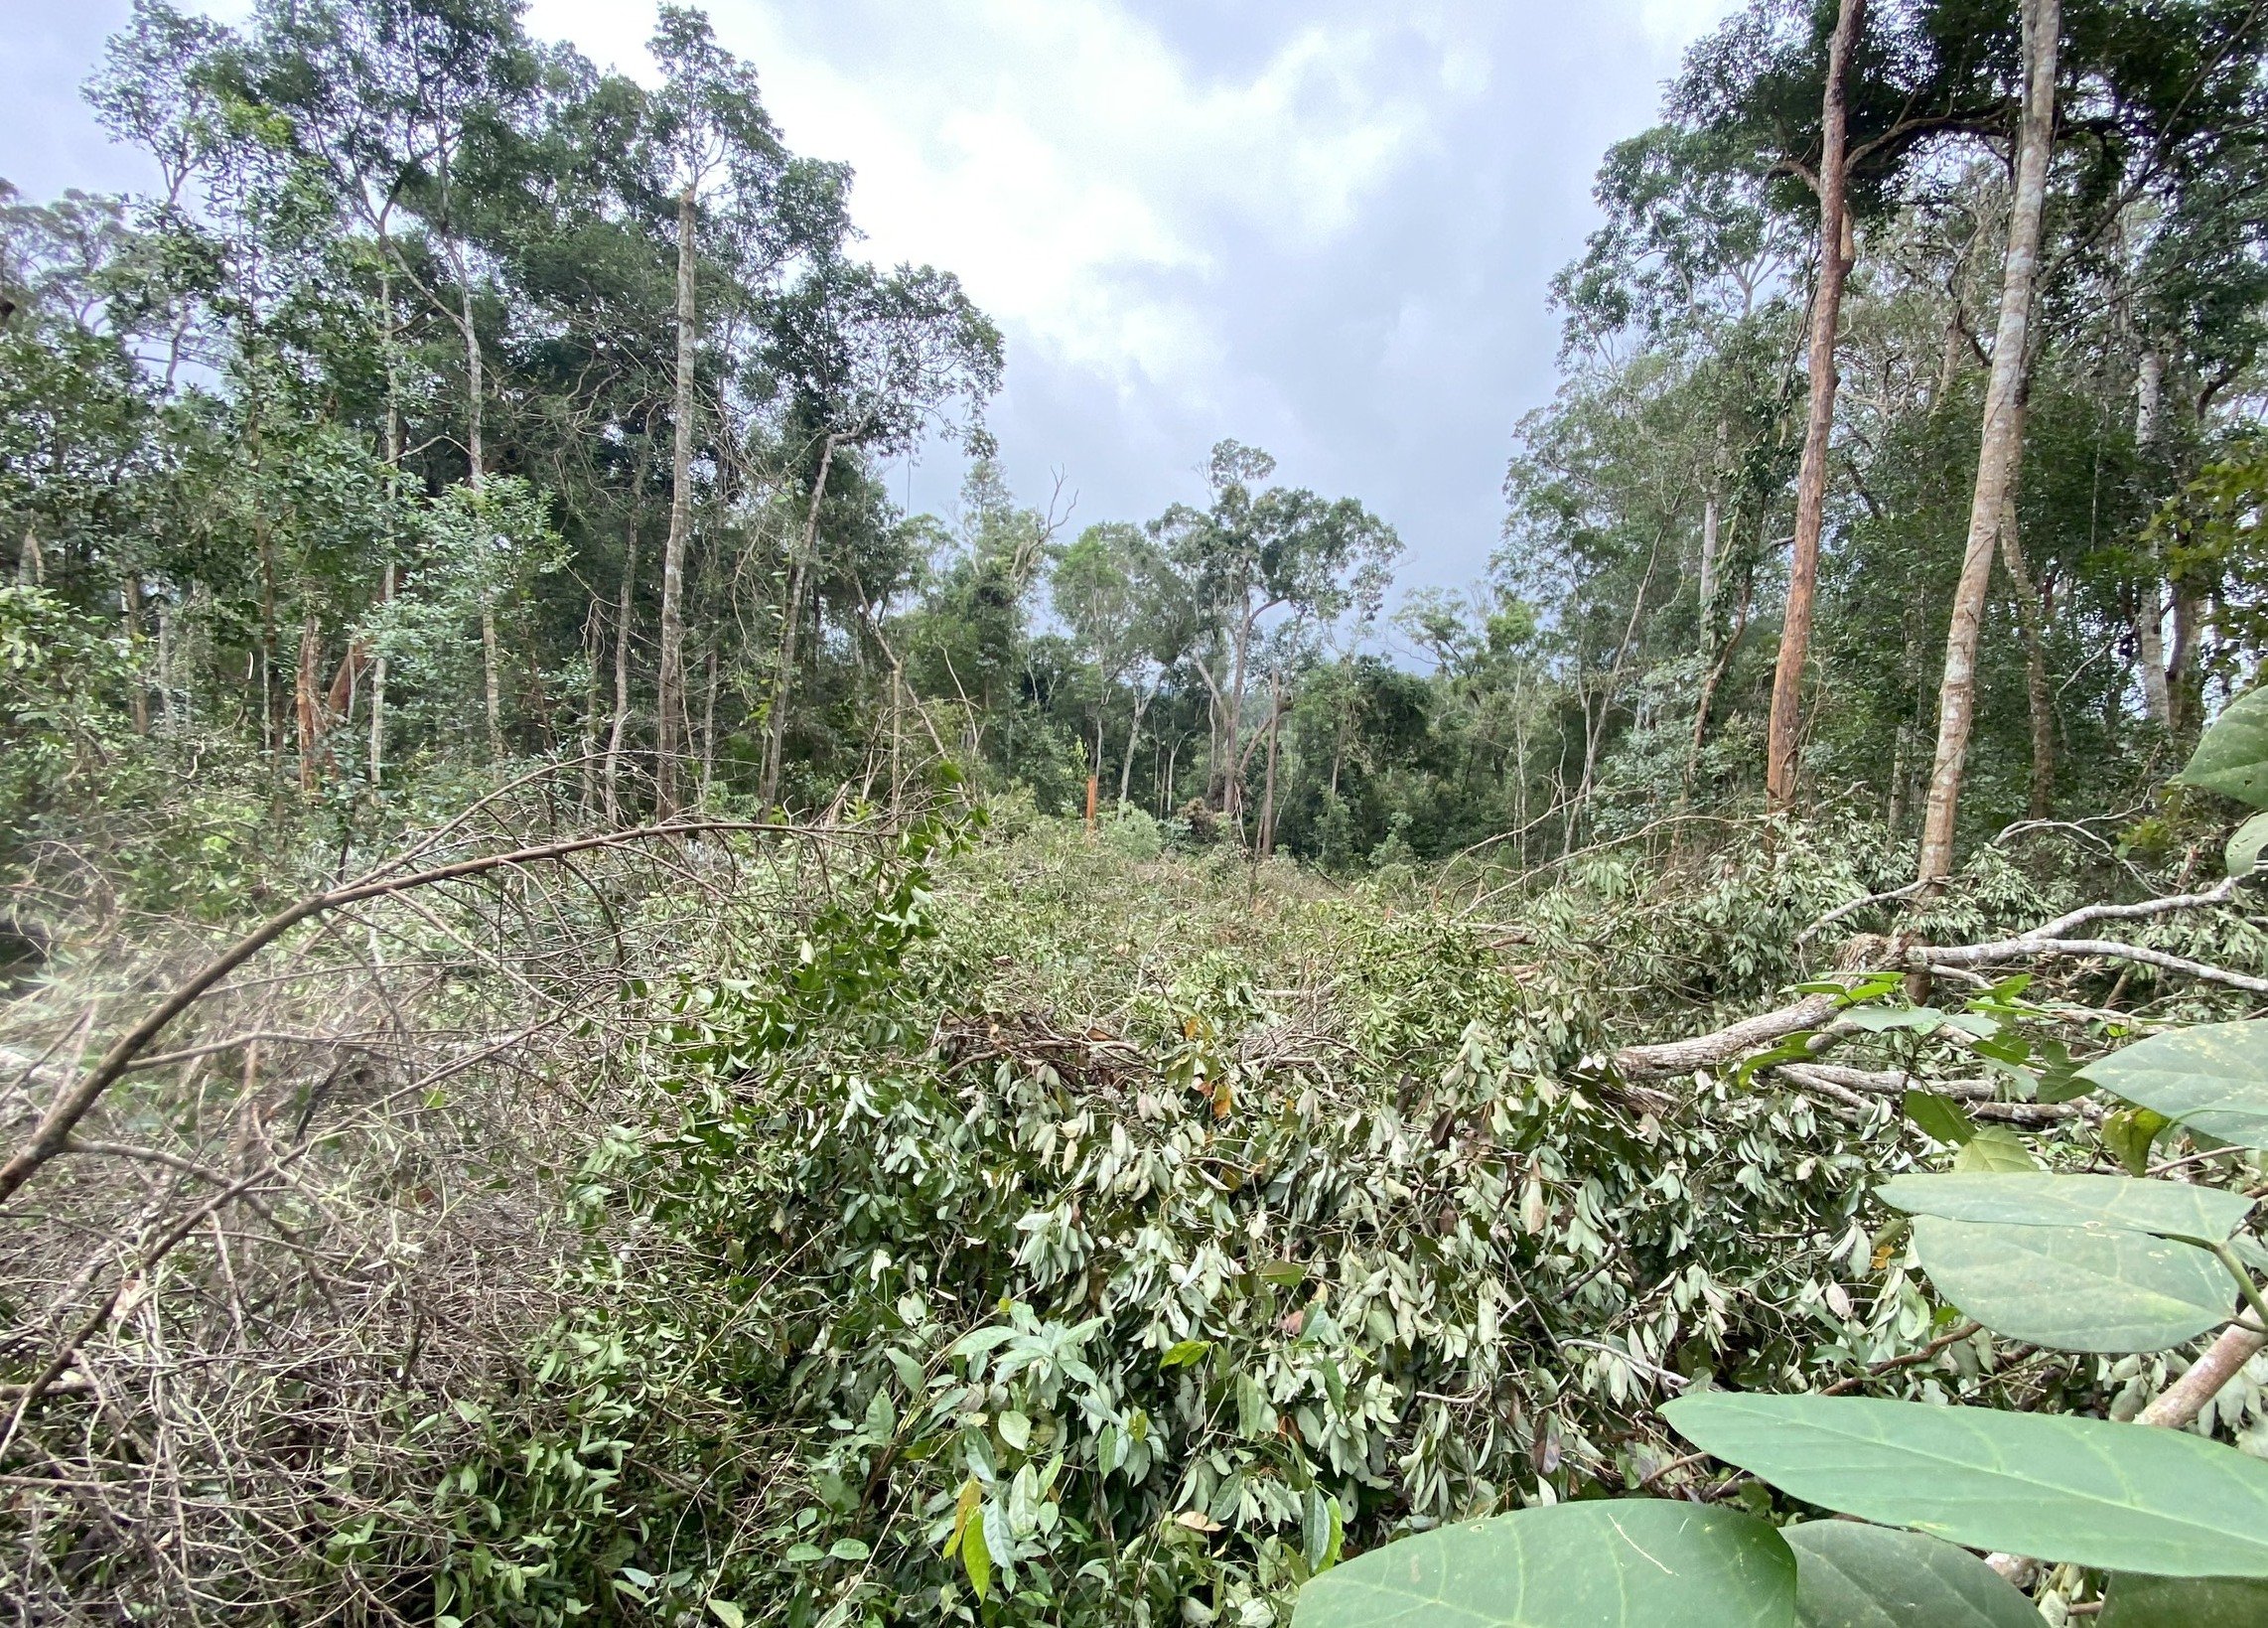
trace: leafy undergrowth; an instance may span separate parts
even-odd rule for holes
[[[821,914],[780,971],[678,978],[638,1068],[658,1089],[652,1122],[619,1126],[589,1163],[573,1201],[589,1242],[516,1395],[458,1400],[474,1441],[436,1495],[457,1540],[437,1561],[439,1620],[767,1622],[1272,1623],[1314,1568],[1401,1532],[1523,1505],[1646,1489],[1770,1501],[1762,1486],[1711,1487],[1655,1416],[1658,1404],[1696,1384],[1970,1398],[2038,1408],[2133,1406],[2165,1378],[2156,1362],[2060,1358],[1954,1331],[1864,1195],[1881,1174],[1942,1159],[1888,1106],[1839,1113],[1740,1070],[1652,1089],[1615,1085],[1597,1063],[1606,1046],[1703,1028],[1712,1009],[1755,1005],[1828,961],[1802,929],[1877,882],[1847,843],[1790,841],[1650,867],[1610,856],[1469,912],[1387,882],[1340,890],[1282,865],[1144,853],[1144,843],[1046,824],[972,845],[933,829]],[[2034,921],[2057,885],[1992,855],[1946,908],[1981,928]],[[1988,1003],[2018,1053],[2026,1026],[2088,1045],[2108,1023],[2002,988]],[[2051,1163],[2099,1160],[2096,1133],[2076,1117],[2030,1138]],[[1859,1040],[1853,1060],[1949,1067],[1897,1027]],[[2238,1386],[2217,1422],[2238,1431],[2259,1415],[2258,1388]],[[2258,944],[2218,948],[2253,965]]]

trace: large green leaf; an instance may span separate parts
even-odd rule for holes
[[[1909,1213],[1964,1222],[2108,1229],[2221,1242],[2231,1234],[2252,1208],[2252,1199],[2216,1188],[2108,1175],[2012,1173],[1990,1175],[1932,1174],[1897,1176],[1876,1189],[1883,1201]]]
[[[2196,1025],[2156,1035],[2086,1065],[2085,1076],[2125,1100],[2150,1108],[2185,1125],[2220,1139],[2252,1147],[2268,1147],[2268,1019]]]
[[[2040,1617],[2028,1598],[1979,1559],[1958,1547],[1919,1533],[1846,1521],[1817,1521],[1785,1527],[1780,1534],[1795,1554],[1798,1571],[1796,1620],[1799,1628],[2040,1628]]]
[[[2228,705],[2205,731],[2188,765],[2178,778],[2181,783],[2219,792],[2256,808],[2268,808],[2268,687],[2250,692]]]
[[[2268,846],[2268,814],[2259,814],[2248,818],[2229,838],[2224,855],[2227,874],[2234,876],[2250,876],[2258,865],[2262,849]]]
[[[1301,1588],[1293,1628],[1793,1628],[1796,1562],[1773,1529],[1736,1511],[1671,1501],[1641,1499],[1587,1502],[1530,1510],[1405,1538],[1326,1571]]]
[[[2103,1568],[2185,1576],[2268,1576],[2268,1463],[2187,1432],[2085,1418],[1857,1398],[1790,1397],[1713,1392],[1678,1399],[1663,1409],[1670,1422],[1697,1446],[1815,1505],[1883,1524],[1916,1528],[1971,1549],[2001,1551]]]
[[[2215,1579],[2172,1578],[2125,1574],[2112,1578],[2098,1628],[2259,1628],[2268,1622],[2268,1581],[2253,1579]]]
[[[1961,1222],[1926,1215],[1915,1218],[1914,1237],[1919,1262],[1942,1297],[1997,1334],[2057,1350],[2109,1353],[2151,1352],[2185,1343],[2227,1319],[2238,1294],[2233,1279],[2217,1258],[2192,1245],[2139,1233],[2094,1229]]]
[[[1971,1138],[1956,1150],[1951,1167],[1954,1172],[2000,1174],[2039,1171],[2041,1166],[2021,1137],[2006,1126],[1987,1124],[1977,1128]]]

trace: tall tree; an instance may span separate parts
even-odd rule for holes
[[[2002,289],[1963,562],[1955,591],[1939,693],[1937,740],[1919,849],[1917,880],[1935,884],[1950,875],[1956,815],[1975,709],[1976,662],[1994,550],[2005,525],[2013,529],[2012,496],[2022,450],[2025,382],[2031,352],[2033,307],[2054,135],[2060,22],[2059,0],[2024,0],[2024,98],[2014,157]]]

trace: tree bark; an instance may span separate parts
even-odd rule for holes
[[[694,402],[696,197],[690,181],[679,195],[671,516],[664,554],[659,635],[656,746],[656,814],[665,819],[677,811],[679,728],[684,686],[682,598],[684,561],[690,527],[690,472]]]
[[[2172,707],[2164,634],[2165,605],[2161,570],[2153,560],[2146,578],[2137,588],[2132,609],[2137,654],[2147,717],[2165,728],[2172,726]],[[2163,390],[2164,357],[2154,350],[2145,352],[2138,363],[2135,437],[2138,452],[2147,460],[2155,444]]]
[[[2059,0],[2026,0],[2024,15],[2026,86],[2018,143],[2001,303],[1962,569],[1953,604],[1940,691],[1938,735],[1920,844],[1917,880],[1935,884],[1950,875],[1957,811],[1974,713],[1977,653],[1996,537],[2021,455],[2024,378],[2053,132],[2059,33]]]
[[[635,510],[630,524],[624,572],[619,594],[614,662],[614,706],[604,764],[603,791],[605,816],[611,825],[620,822],[619,778],[630,709],[630,654],[633,599],[638,544]]]
[[[1278,749],[1281,720],[1285,710],[1281,687],[1281,674],[1272,671],[1270,675],[1270,717],[1265,760],[1263,798],[1259,834],[1259,852],[1262,859],[1273,856]]]
[[[500,652],[494,605],[493,592],[485,591],[481,603],[481,628],[484,656],[485,699],[485,717],[488,746],[492,763],[500,763],[504,756],[504,744],[500,724]]]
[[[770,808],[776,803],[782,767],[783,742],[799,632],[800,608],[809,567],[815,555],[817,527],[837,437],[831,432],[823,441],[821,458],[812,486],[802,538],[791,564],[784,602],[778,669],[773,693],[759,793],[759,807]]]
[[[2048,681],[2045,645],[2046,601],[2029,571],[2021,546],[2017,507],[2012,492],[2004,507],[2000,536],[2003,562],[2012,581],[2026,653],[2027,695],[2032,749],[2027,816],[2044,820],[2052,813],[2055,772],[2054,707]]]
[[[1864,0],[1842,0],[1830,44],[1823,105],[1822,148],[1817,180],[1820,207],[1819,265],[1809,330],[1807,425],[1799,469],[1788,594],[1774,675],[1768,741],[1767,801],[1773,810],[1786,810],[1794,799],[1800,729],[1800,694],[1811,629],[1824,511],[1827,464],[1837,382],[1835,348],[1842,295],[1853,252],[1846,201],[1848,112],[1846,79],[1850,59],[1864,26]]]
[[[699,803],[703,808],[709,804],[714,775],[715,753],[715,716],[719,674],[718,654],[713,648],[707,653],[705,698],[702,732],[702,766],[699,787]]]

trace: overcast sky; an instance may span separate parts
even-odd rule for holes
[[[1401,579],[1459,587],[1482,574],[1500,523],[1499,485],[1515,420],[1552,392],[1557,332],[1545,286],[1591,225],[1590,181],[1605,145],[1647,124],[1682,48],[1730,8],[1730,0],[713,0],[720,41],[759,68],[767,102],[794,149],[855,166],[853,209],[874,259],[925,261],[956,272],[1008,336],[1007,387],[990,416],[1019,496],[1041,502],[1061,471],[1080,521],[1148,518],[1173,500],[1200,497],[1206,448],[1228,435],[1276,454],[1280,479],[1362,500],[1397,526],[1408,547]],[[0,0],[0,173],[30,198],[145,185],[145,165],[106,142],[76,94],[128,0]],[[532,0],[528,27],[645,79],[652,12],[642,0]],[[917,506],[948,511],[958,466],[937,456],[900,474]],[[207,0],[215,16],[242,16],[246,0]]]

